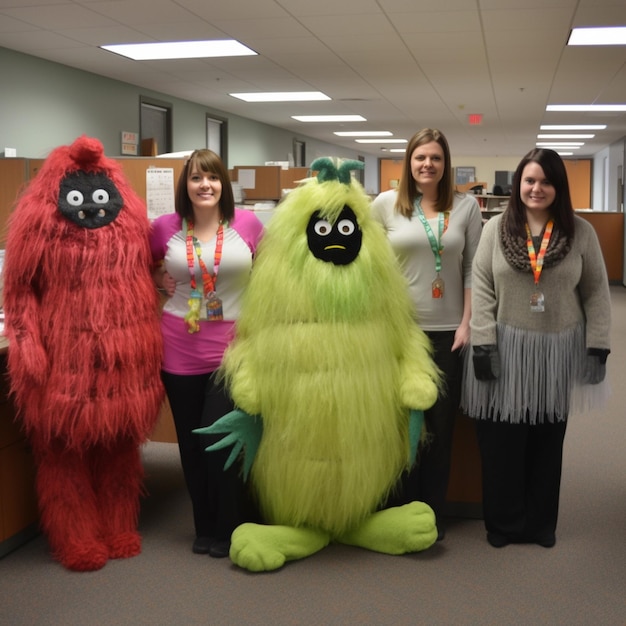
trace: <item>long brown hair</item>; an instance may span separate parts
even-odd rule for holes
[[[228,222],[233,219],[235,210],[234,196],[228,172],[221,159],[216,153],[208,149],[200,149],[194,151],[186,161],[177,183],[175,198],[175,210],[182,218],[187,219],[193,218],[193,207],[187,191],[187,182],[190,172],[195,168],[200,171],[215,174],[221,182],[222,188],[219,206],[222,220]]]
[[[454,185],[449,145],[443,133],[437,129],[425,128],[415,133],[408,143],[403,164],[396,200],[396,210],[406,217],[410,217],[413,213],[415,200],[422,195],[412,175],[411,168],[411,157],[417,147],[432,142],[438,143],[442,147],[444,158],[444,173],[438,184],[438,196],[436,206],[436,210],[440,212],[448,210],[452,207],[454,196]]]
[[[512,235],[526,237],[526,208],[521,199],[520,189],[523,171],[528,163],[535,162],[541,167],[547,180],[552,184],[556,193],[554,201],[549,210],[558,228],[568,237],[573,237],[575,229],[574,215],[566,169],[562,159],[555,151],[548,149],[539,149],[535,148],[526,154],[519,163],[513,177],[512,194],[503,217],[505,221],[505,229]]]

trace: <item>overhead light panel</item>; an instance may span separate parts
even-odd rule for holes
[[[610,104],[588,105],[564,104],[557,105],[547,105],[546,111],[571,112],[621,112],[626,111],[626,104]]]
[[[568,147],[583,146],[585,142],[570,142],[562,141],[564,142],[556,141],[549,142],[536,142],[536,145],[542,147],[557,146]]]
[[[268,92],[246,93],[232,93],[228,95],[248,102],[283,102],[306,101],[320,101],[331,100],[331,98],[323,93],[318,91],[300,92]]]
[[[563,125],[541,125],[540,130],[560,131],[569,130],[573,131],[594,130],[603,130],[607,128],[607,124],[589,125],[565,124]]]
[[[332,133],[341,137],[388,137],[394,135],[389,131],[339,131]]]
[[[257,55],[257,53],[234,39],[224,39],[222,40],[211,40],[143,43],[121,44],[104,45],[99,47],[112,52],[136,60],[154,60],[196,58],[244,56]]]
[[[540,139],[591,139],[596,136],[593,134],[584,134],[538,134],[536,138]]]
[[[584,143],[578,144],[579,145],[566,143],[543,142],[539,141],[534,145],[538,148],[550,148],[553,150],[580,150],[581,147],[585,145]]]
[[[392,144],[407,143],[407,139],[355,139],[355,142],[365,144],[372,144],[377,143]]]
[[[590,27],[574,28],[571,32],[567,44],[572,46],[603,45],[626,45],[626,25],[619,27]]]
[[[345,122],[364,122],[368,120],[360,115],[304,115],[302,116],[290,116],[295,120],[303,122],[338,122],[336,123]]]

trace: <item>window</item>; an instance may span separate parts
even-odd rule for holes
[[[172,151],[172,112],[171,105],[163,102],[142,97],[140,97],[140,141],[142,148],[142,155],[149,150],[148,156],[155,154],[167,153]]]
[[[226,166],[228,161],[227,156],[227,137],[228,123],[226,119],[219,118],[207,115],[206,118],[206,147],[219,155]]]
[[[305,142],[295,139],[293,140],[294,162],[294,167],[306,167],[306,146]]]

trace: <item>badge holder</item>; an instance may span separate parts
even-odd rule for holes
[[[530,301],[530,308],[531,312],[536,313],[543,313],[545,310],[545,306],[544,297],[543,293],[538,291],[531,294]]]
[[[206,305],[206,315],[208,321],[219,321],[223,320],[223,308],[221,299],[217,295],[214,291],[207,294]]]
[[[439,299],[443,298],[444,294],[445,287],[443,279],[438,275],[433,281],[431,286],[432,292],[432,299]]]

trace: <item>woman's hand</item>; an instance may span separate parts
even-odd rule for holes
[[[470,337],[470,328],[469,323],[462,323],[455,332],[454,341],[451,350],[452,351],[465,347],[469,343]]]
[[[161,266],[158,266],[153,273],[153,279],[158,290],[162,291],[170,298],[175,292],[176,283],[172,276]]]

